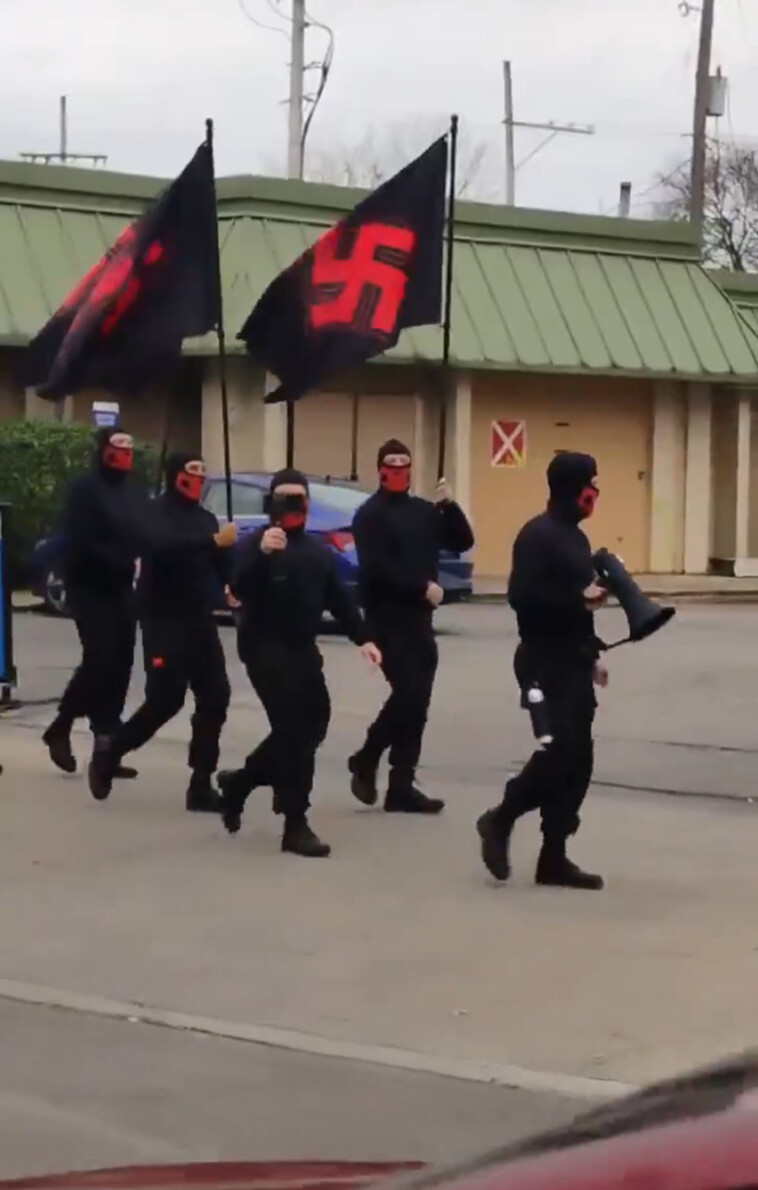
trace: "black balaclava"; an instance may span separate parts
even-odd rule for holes
[[[381,446],[378,452],[377,463],[380,485],[383,490],[394,495],[403,495],[409,492],[411,480],[411,469],[410,465],[400,467],[386,465],[385,460],[388,456],[397,455],[406,455],[411,459],[411,451],[404,443],[397,439],[390,439]]]
[[[185,469],[188,463],[200,461],[197,453],[181,452],[173,452],[168,456],[165,466],[166,491],[190,503],[197,503],[201,500],[204,476],[188,473]]]
[[[274,474],[271,480],[267,505],[267,509],[272,523],[290,533],[303,532],[307,517],[309,483],[306,476],[300,471],[294,468],[284,468]],[[300,485],[305,489],[306,495],[280,494],[276,489],[287,484]]]
[[[570,452],[561,452],[554,457],[547,470],[547,476],[550,494],[548,508],[562,518],[577,523],[592,515],[598,494],[595,482],[597,474],[597,463],[593,457],[586,454]]]
[[[94,436],[94,465],[103,475],[115,481],[122,480],[131,471],[133,463],[133,449],[112,447],[110,439],[115,435],[127,433],[119,424],[112,427],[102,427],[97,429]]]

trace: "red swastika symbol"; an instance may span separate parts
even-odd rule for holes
[[[65,300],[62,307],[63,311],[75,311],[71,330],[106,308],[113,301],[113,307],[103,318],[100,328],[101,335],[110,335],[137,299],[142,289],[142,280],[134,275],[134,260],[133,253],[136,236],[133,225],[124,230],[104,257],[93,267]],[[164,249],[160,241],[154,241],[144,253],[143,262],[148,267],[156,264],[164,256]]]
[[[314,329],[355,325],[367,285],[372,286],[377,296],[367,330],[387,335],[394,334],[408,279],[401,266],[377,259],[377,251],[384,250],[409,260],[416,241],[414,233],[408,229],[382,224],[366,224],[358,229],[351,254],[341,259],[337,254],[341,228],[333,228],[313,248],[312,283],[317,289],[340,290],[331,300],[311,304],[309,314]]]

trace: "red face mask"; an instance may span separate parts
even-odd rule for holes
[[[392,493],[404,493],[410,491],[411,470],[410,466],[391,466],[384,464],[379,469],[379,479],[381,487]]]
[[[285,531],[302,528],[306,520],[306,516],[304,512],[298,512],[290,511],[282,514],[279,524]]]
[[[190,501],[197,502],[201,500],[204,479],[203,475],[189,473],[182,470],[177,476],[175,483],[176,489],[180,494]]]
[[[597,487],[593,485],[589,485],[582,490],[578,499],[578,506],[584,517],[588,518],[593,515],[597,501],[599,497],[599,491]]]
[[[108,443],[103,450],[102,457],[103,465],[117,471],[128,472],[132,470],[133,462],[133,448],[127,447],[118,447]]]

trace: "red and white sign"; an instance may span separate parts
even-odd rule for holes
[[[492,421],[491,434],[491,466],[502,468],[523,468],[526,464],[526,421],[500,420]]]

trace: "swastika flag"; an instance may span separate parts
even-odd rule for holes
[[[491,435],[491,463],[493,467],[510,468],[523,468],[526,464],[526,421],[504,420],[497,420],[492,422]]]
[[[184,338],[207,333],[217,322],[218,262],[216,240],[216,208],[212,157],[208,144],[203,144],[178,178],[167,187],[138,219],[126,227],[98,262],[81,279],[29,345],[22,367],[24,384],[35,385],[40,396],[53,400],[90,388],[103,388],[115,393],[137,393],[159,371],[179,358]]]
[[[270,284],[248,318],[238,337],[246,342],[248,350],[280,380],[280,387],[266,398],[267,402],[299,399],[309,389],[341,371],[359,365],[395,344],[404,328],[441,322],[443,245],[448,148],[446,137],[442,139],[358,204],[352,212],[323,236]]]

